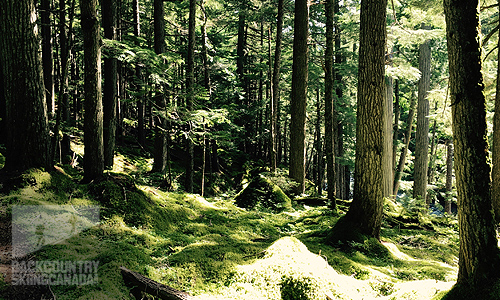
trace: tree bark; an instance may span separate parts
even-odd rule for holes
[[[419,69],[421,73],[421,77],[419,81],[418,88],[417,117],[417,123],[415,140],[415,144],[414,179],[413,196],[415,199],[419,198],[425,200],[427,195],[428,154],[429,148],[429,118],[429,102],[427,98],[428,91],[430,90],[430,71],[431,65],[430,61],[431,57],[430,41],[426,41],[419,47]]]
[[[166,121],[161,118],[163,117],[158,117],[155,123],[154,160],[152,170],[154,172],[164,173],[167,165],[167,136],[165,130]],[[164,53],[165,48],[164,9],[163,0],[154,0],[154,43],[155,53],[160,54]],[[164,111],[166,106],[165,98],[159,87],[155,94],[155,103],[158,111]]]
[[[53,52],[52,45],[51,14],[51,0],[43,0],[40,2],[41,18],[42,49],[42,60],[43,70],[44,84],[46,96],[47,108],[48,113],[51,118],[54,116],[55,108],[55,91],[53,73]]]
[[[0,55],[0,143],[2,144],[6,144],[6,134],[7,136],[6,127],[6,100],[4,90],[5,92],[4,85],[4,76],[3,74],[2,59]]]
[[[277,120],[276,115],[277,113],[276,108],[277,106],[275,102],[274,93],[274,87],[273,85],[274,81],[272,76],[273,74],[272,49],[271,45],[272,37],[272,31],[270,25],[268,32],[268,57],[269,65],[268,74],[269,96],[270,101],[269,108],[269,126],[270,130],[269,139],[269,148],[270,166],[271,172],[275,173],[277,168],[277,148],[276,141],[277,143],[276,134],[276,122]]]
[[[497,76],[496,88],[495,105],[495,112],[493,120],[493,134],[492,157],[492,184],[491,189],[493,209],[494,211],[495,223],[498,224],[500,223],[500,50],[498,55]],[[500,38],[498,44],[500,47]]]
[[[446,171],[446,182],[445,186],[446,194],[445,205],[444,209],[446,213],[450,214],[452,213],[451,208],[452,189],[453,187],[453,151],[454,153],[452,140],[450,137],[446,142],[447,148]]]
[[[75,0],[71,2],[69,26],[68,32],[66,29],[67,25],[66,20],[66,2],[63,0],[59,0],[59,39],[60,59],[58,97],[58,102],[56,116],[56,122],[54,130],[55,135],[52,147],[52,160],[56,161],[58,157],[61,163],[61,157],[57,155],[60,151],[59,147],[60,145],[60,136],[59,132],[61,132],[62,122],[69,122],[69,67],[69,44],[68,36],[71,37],[74,17],[75,4]]]
[[[298,186],[296,190],[297,194],[302,194],[305,190],[305,131],[306,109],[307,95],[308,73],[308,60],[309,12],[308,0],[295,0],[295,7],[294,31],[293,54],[292,81],[290,109],[291,113],[290,128],[290,155],[289,176],[297,182]]]
[[[349,167],[339,162],[339,160],[335,158],[336,196],[339,199],[349,199],[350,183]],[[334,24],[335,56],[335,65],[340,66],[344,60],[341,49],[341,22],[339,21],[340,7],[339,0],[334,0]],[[334,130],[334,139],[335,157],[343,157],[344,153],[344,131],[342,122],[339,118],[335,103],[334,104],[334,115],[336,130]],[[334,68],[335,78],[335,98],[334,103],[336,100],[337,105],[343,105],[343,78],[340,72]]]
[[[384,169],[384,197],[390,197],[393,191],[394,175],[394,168],[392,155],[393,145],[393,126],[392,122],[393,116],[394,92],[394,79],[389,76],[385,76],[386,88],[386,94],[387,100],[386,105],[385,117],[388,121],[386,124],[386,134],[390,136],[390,139],[385,139],[384,147],[385,147],[386,156],[384,156],[385,162],[383,163]]]
[[[59,101],[60,117],[62,122],[68,122],[70,113],[69,106],[69,98],[68,89],[69,83],[67,73],[69,57],[68,36],[66,14],[66,0],[59,0],[59,17],[60,21],[59,25],[60,47],[60,57],[61,55],[60,63],[60,86]]]
[[[336,177],[336,199],[340,199],[347,200],[349,197],[349,192],[350,186],[349,175],[345,173],[348,172],[348,166],[340,162],[339,163],[339,159],[336,159],[335,169]],[[335,156],[341,158],[344,154],[344,140],[343,142],[344,135],[343,130],[344,132],[343,126],[341,122],[337,122],[337,127],[335,141],[336,139],[335,146]]]
[[[400,181],[402,176],[403,170],[406,163],[406,159],[411,138],[411,134],[412,130],[415,111],[415,97],[413,92],[410,104],[410,108],[407,121],[407,126],[406,131],[404,137],[404,144],[397,167],[396,168],[394,179],[394,185],[393,195],[397,196],[399,189]]]
[[[435,118],[433,121],[432,132],[432,134],[430,146],[430,154],[428,170],[428,184],[432,184],[434,180],[434,176],[436,164],[436,153],[438,145],[438,143],[436,140],[436,133],[437,121]],[[438,107],[436,102],[435,111],[436,111]]]
[[[277,11],[276,36],[275,41],[274,61],[272,77],[272,94],[273,104],[271,108],[272,113],[271,121],[273,130],[272,135],[273,149],[271,153],[271,168],[275,171],[277,166],[279,163],[279,147],[278,143],[279,139],[278,109],[279,105],[278,104],[280,100],[280,74],[282,50],[283,28],[284,6],[284,0],[278,0]]]
[[[0,0],[0,40],[0,57],[3,74],[6,108],[5,114],[6,120],[6,158],[4,169],[8,171],[24,171],[33,167],[50,168],[50,148],[47,109],[44,87],[41,57],[39,53],[38,35],[36,17],[35,4],[33,0],[18,1],[14,0]]]
[[[315,153],[313,163],[313,175],[315,186],[316,184],[317,193],[320,197],[322,195],[323,187],[323,177],[324,161],[323,156],[324,156],[321,130],[322,120],[322,110],[323,106],[321,102],[320,93],[320,89],[321,88],[317,87],[316,92],[317,93],[316,110],[315,135],[314,133]]]
[[[452,107],[453,133],[453,138],[455,149],[455,169],[457,193],[458,219],[460,229],[459,236],[460,245],[459,256],[459,268],[457,284],[466,284],[479,289],[486,288],[499,278],[500,258],[492,211],[492,204],[490,190],[490,168],[488,162],[488,154],[486,112],[483,79],[481,72],[481,48],[479,44],[479,22],[478,1],[444,0],[444,7],[445,12],[450,75],[449,82]]]
[[[143,82],[142,69],[137,63],[135,69],[135,78],[134,83],[135,91],[138,95],[137,100],[137,110],[138,128],[137,133],[138,141],[140,145],[145,146],[146,142],[145,121],[145,101],[144,97],[141,92],[142,87],[141,83]],[[140,15],[139,0],[135,0],[132,2],[133,10],[133,31],[135,36],[140,38],[141,32],[140,19]],[[138,40],[135,46],[140,46]]]
[[[210,68],[208,57],[208,52],[207,35],[206,31],[207,23],[208,20],[207,15],[204,4],[205,0],[200,1],[200,7],[203,13],[203,22],[201,26],[201,35],[202,41],[201,39],[202,53],[203,66],[204,82],[204,86],[210,97],[212,91],[211,91]]]
[[[188,40],[187,57],[186,68],[187,66],[186,75],[186,90],[187,94],[186,101],[186,107],[188,114],[192,112],[194,108],[193,104],[195,91],[194,86],[195,82],[194,77],[194,62],[195,40],[196,16],[196,0],[190,0],[189,3]],[[186,138],[186,177],[185,186],[188,193],[193,193],[194,178],[193,180],[194,172],[194,147],[191,133],[192,123],[188,121],[188,126]]]
[[[396,164],[397,154],[397,143],[399,132],[399,125],[401,110],[400,104],[399,87],[399,80],[395,78],[394,87],[394,106],[393,110],[394,114],[393,135],[392,146],[393,146],[392,151],[392,165],[394,173],[394,176],[391,178],[395,178],[396,170],[397,166]],[[393,191],[395,190],[393,184]]]
[[[113,168],[114,153],[116,141],[117,111],[116,107],[117,101],[117,82],[118,62],[116,58],[112,57],[108,57],[104,59],[104,83],[103,106],[103,124],[104,146],[104,162],[105,168],[109,169]],[[116,0],[102,0],[102,12],[103,16],[102,20],[104,32],[104,37],[111,40],[116,40],[117,36],[116,32],[117,28],[117,9]]]
[[[358,81],[358,100],[356,138],[356,151],[354,185],[354,197],[350,208],[345,217],[347,222],[354,225],[361,234],[379,239],[382,219],[382,212],[384,200],[384,164],[389,156],[386,152],[386,139],[390,138],[387,131],[387,102],[385,80],[386,13],[387,0],[362,0],[361,5],[359,62]]]
[[[325,67],[325,145],[327,173],[328,190],[327,188],[328,195],[327,197],[332,211],[336,211],[336,183],[335,146],[335,141],[337,125],[337,121],[334,100],[334,83],[335,77],[333,65],[334,55],[334,24],[335,20],[334,9],[334,0],[325,0],[326,29]]]
[[[95,179],[102,177],[104,169],[103,125],[103,113],[101,83],[101,42],[99,31],[99,21],[97,11],[97,0],[80,0],[81,18],[84,48],[84,72],[85,76],[84,81],[85,102],[84,125],[84,182],[89,182]]]

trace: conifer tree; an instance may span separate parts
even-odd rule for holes
[[[104,171],[103,123],[102,89],[101,88],[101,41],[99,31],[100,24],[97,12],[97,0],[80,0],[81,20],[83,36],[84,52],[84,70],[85,74],[84,83],[85,100],[84,129],[84,182],[90,182],[101,177]]]
[[[450,91],[450,99],[452,104],[453,134],[457,196],[460,247],[459,252],[459,269],[456,288],[448,295],[448,299],[454,299],[464,291],[476,291],[471,294],[479,299],[498,299],[498,294],[488,295],[493,284],[498,283],[500,276],[498,272],[500,268],[500,252],[496,235],[492,211],[492,204],[490,190],[490,167],[488,163],[488,154],[486,112],[483,78],[481,71],[481,49],[478,38],[479,33],[479,24],[478,1],[444,0],[444,6],[446,21],[446,26],[450,76],[449,81]]]
[[[8,171],[24,171],[33,167],[50,167],[50,148],[47,109],[42,71],[42,65],[38,42],[39,38],[36,19],[35,4],[33,0],[20,1],[14,0],[0,0],[0,57],[6,106],[5,116],[6,120],[6,159],[4,169]]]

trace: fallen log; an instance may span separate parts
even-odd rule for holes
[[[132,288],[131,293],[137,300],[142,299],[141,291],[164,300],[196,300],[197,298],[185,292],[181,291],[175,289],[155,281],[136,272],[130,270],[124,267],[120,267],[121,273],[126,285]]]

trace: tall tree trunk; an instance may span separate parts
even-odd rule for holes
[[[285,164],[289,162],[289,134],[287,129],[289,128],[288,119],[289,118],[285,118],[284,123],[284,130],[282,140],[283,138],[283,161]]]
[[[84,82],[85,101],[84,126],[84,182],[89,182],[102,176],[104,171],[103,126],[103,112],[101,86],[101,41],[99,31],[99,20],[97,12],[97,0],[80,0],[81,18],[84,48],[84,71],[85,75]]]
[[[104,75],[103,116],[104,151],[104,162],[105,168],[112,169],[113,167],[114,152],[115,148],[117,119],[116,111],[117,95],[117,80],[118,62],[116,58],[112,57],[108,57],[104,59]],[[117,36],[116,32],[117,28],[117,8],[115,0],[102,0],[101,4],[103,17],[102,21],[104,32],[104,37],[111,40],[116,40]]]
[[[335,148],[334,144],[335,140],[337,125],[336,114],[334,102],[334,80],[335,80],[333,64],[334,56],[334,24],[335,20],[334,9],[334,0],[325,0],[326,29],[325,67],[325,145],[327,172],[328,192],[328,199],[331,210],[336,211],[336,179],[335,152]]]
[[[324,162],[323,160],[322,139],[321,131],[322,111],[323,106],[322,105],[320,95],[320,89],[321,88],[317,87],[316,116],[317,116],[315,126],[315,142],[316,154],[314,158],[313,166],[314,174],[313,178],[316,186],[318,195],[321,196],[322,194],[323,168],[322,166]]]
[[[427,185],[429,141],[428,134],[429,136],[429,102],[427,98],[428,91],[430,90],[430,80],[431,58],[430,41],[427,41],[420,45],[419,52],[419,69],[421,73],[421,77],[419,81],[418,88],[417,117],[417,122],[415,144],[414,178],[413,197],[416,198],[420,198],[426,201],[427,191]],[[422,27],[425,29],[428,27],[424,26]]]
[[[206,28],[208,19],[207,18],[207,14],[205,10],[204,4],[205,0],[200,1],[200,7],[203,13],[203,22],[201,25],[201,35],[202,41],[201,39],[202,53],[203,66],[204,82],[204,86],[210,97],[211,93],[210,67],[208,57],[208,50],[207,37]]]
[[[247,114],[247,108],[249,105],[250,94],[249,93],[249,82],[245,75],[246,71],[245,67],[246,63],[247,35],[246,30],[247,26],[246,21],[246,13],[242,8],[238,16],[238,25],[237,52],[237,56],[236,60],[237,67],[236,71],[239,81],[241,87],[242,99],[242,103],[243,117],[239,120],[238,124],[244,128],[244,141],[239,143],[239,147],[242,151],[246,153],[250,153],[249,148],[250,148],[249,141],[248,141],[251,135],[250,131],[251,129],[251,122],[246,114]]]
[[[394,93],[394,80],[391,76],[386,76],[386,97],[387,95],[386,119],[390,121],[386,125],[386,129],[387,133],[390,137],[390,139],[386,139],[384,145],[386,149],[387,157],[386,156],[387,161],[383,163],[384,169],[384,197],[390,197],[393,191],[394,175],[394,168],[392,155],[393,151],[393,125],[392,121],[393,117]]]
[[[435,118],[433,121],[432,132],[432,134],[430,146],[430,154],[428,172],[428,184],[432,184],[434,180],[434,173],[436,165],[436,155],[435,155],[437,150],[438,144],[436,141],[436,133],[437,121]],[[434,111],[437,111],[438,107],[436,102]]]
[[[270,126],[275,130],[271,133],[272,138],[271,167],[275,171],[277,166],[279,162],[279,157],[278,153],[279,149],[278,142],[279,131],[278,116],[278,110],[280,98],[280,77],[281,59],[282,35],[283,27],[284,5],[284,0],[278,0],[277,14],[276,33],[275,43],[274,60],[273,70],[272,77],[272,94],[271,121],[272,125]]]
[[[275,173],[277,168],[277,142],[276,125],[277,120],[276,115],[277,113],[276,108],[274,88],[273,70],[272,53],[272,47],[271,43],[272,39],[272,31],[270,25],[268,32],[268,56],[269,66],[268,73],[269,97],[270,101],[269,108],[270,114],[269,123],[270,133],[269,142],[269,146],[270,166],[271,172]]]
[[[24,171],[33,167],[49,168],[51,163],[49,154],[50,150],[48,120],[43,78],[41,57],[39,53],[39,38],[37,28],[35,5],[33,0],[18,1],[14,0],[0,0],[1,11],[0,16],[0,64],[3,69],[3,81],[6,106],[6,132],[7,136],[6,149],[6,158],[4,169],[8,171]]]
[[[269,105],[264,104],[264,69],[260,67],[258,77],[258,85],[257,106],[263,108],[259,110],[255,128],[256,134],[253,136],[262,136],[265,130],[266,121],[268,120],[268,116],[270,116],[270,110],[268,110]],[[265,159],[265,146],[267,141],[263,139],[258,139],[256,145],[256,153],[255,157],[260,160],[261,159]],[[262,18],[260,21],[259,37],[260,35],[260,51],[264,51],[264,21]],[[269,99],[269,85],[266,80],[266,99]],[[264,52],[259,58],[259,64],[263,66],[264,60]],[[269,67],[271,67],[272,62],[268,60]],[[269,54],[268,50],[266,54]]]
[[[240,82],[243,87],[245,86],[244,81],[245,81],[244,76],[245,54],[246,44],[245,33],[246,21],[244,12],[240,11],[239,15],[238,24],[238,29],[237,52],[237,75],[239,76]],[[242,89],[246,90],[245,88]]]
[[[60,153],[60,146],[59,148],[61,123],[69,121],[69,66],[69,45],[68,36],[72,37],[72,30],[75,7],[75,0],[71,2],[69,26],[69,30],[66,31],[67,24],[66,23],[66,4],[64,0],[60,0],[59,5],[59,37],[60,59],[59,78],[58,101],[56,116],[56,122],[54,130],[55,136],[52,147],[52,160],[55,161],[59,157],[59,161],[61,161],[61,157],[56,154]]]
[[[494,211],[495,223],[498,224],[500,223],[500,50],[498,54],[497,77],[496,86],[495,107],[495,111],[493,121],[493,134],[492,157],[492,184],[491,189],[493,209]],[[500,46],[500,38],[497,45]]]
[[[305,189],[305,131],[306,109],[307,95],[308,73],[308,58],[309,12],[308,0],[295,0],[295,7],[294,31],[293,54],[292,83],[290,109],[291,113],[290,128],[290,153],[289,176],[299,184],[296,190],[298,194],[304,193]]]
[[[481,48],[479,44],[479,22],[478,1],[444,0],[444,7],[446,21],[447,41],[449,61],[449,73],[450,99],[452,104],[453,140],[455,148],[455,170],[456,180],[460,247],[459,252],[459,267],[457,285],[470,285],[480,291],[485,290],[500,278],[500,252],[497,245],[498,241],[495,230],[490,189],[490,168],[488,162],[488,154],[486,112],[483,79],[481,71]]]
[[[445,186],[446,192],[446,196],[444,209],[446,213],[450,214],[452,213],[451,208],[452,189],[453,185],[453,145],[452,140],[450,137],[446,142],[447,148],[446,171],[446,182]]]
[[[164,173],[167,165],[167,136],[164,128],[166,123],[167,122],[160,117],[159,116],[155,124],[154,160],[152,170],[154,172]],[[165,49],[164,9],[163,0],[154,0],[154,46],[156,54],[163,54]],[[164,111],[166,106],[165,98],[159,87],[155,94],[155,102],[156,106],[159,111]]]
[[[69,47],[68,43],[69,33],[66,28],[67,27],[66,12],[66,0],[59,0],[59,28],[60,44],[59,42],[61,59],[60,60],[60,77],[60,85],[61,85],[60,89],[58,109],[61,109],[60,116],[62,122],[68,122],[70,113],[69,106],[69,99],[68,88],[69,84],[68,79],[67,72],[69,57]]]
[[[73,90],[72,98],[73,100],[74,111],[73,124],[74,122],[76,128],[81,128],[81,118],[82,104],[79,96],[80,92],[77,85]],[[78,68],[77,65],[78,56],[75,50],[73,53],[73,58],[71,61],[71,81],[74,82],[78,82],[80,77],[80,73]]]
[[[193,111],[194,107],[193,103],[195,90],[194,87],[195,80],[194,79],[194,59],[196,16],[196,0],[190,0],[189,9],[188,44],[187,55],[186,86],[187,95],[186,100],[186,108],[189,114]],[[190,121],[189,124],[188,133],[186,136],[186,184],[186,191],[192,194],[194,182],[193,178],[194,174],[194,148],[191,131],[192,125]]]
[[[203,13],[203,22],[201,25],[201,39],[203,68],[204,80],[204,87],[208,94],[210,99],[212,92],[210,73],[210,68],[208,50],[208,44],[206,28],[208,19],[204,4],[205,4],[205,0],[200,1],[200,8]],[[211,145],[215,144],[215,141],[212,141],[210,138],[204,141],[203,150],[205,154],[208,149],[208,155],[204,155],[203,161],[202,176],[202,189],[204,189],[205,176],[206,172],[206,160],[208,160],[208,167],[210,175],[210,180],[213,179],[213,174],[216,167],[218,170],[218,166],[213,166],[216,160],[218,165],[217,153],[213,153]]]
[[[142,73],[142,69],[138,63],[135,67],[135,78],[134,82],[135,90],[138,96],[137,101],[137,112],[138,126],[137,135],[139,144],[145,146],[146,142],[145,123],[145,101],[144,97],[141,92],[143,79]],[[140,15],[139,0],[134,0],[132,4],[133,8],[133,15],[134,23],[133,21],[134,35],[139,38],[141,33],[140,19]],[[135,46],[140,46],[138,41]]]
[[[394,186],[393,195],[397,196],[399,189],[400,182],[403,172],[404,167],[406,163],[406,160],[413,126],[413,122],[415,113],[415,106],[416,102],[414,93],[412,93],[410,104],[410,108],[407,121],[407,126],[406,131],[404,137],[404,145],[402,149],[398,164],[396,168],[393,187]]]
[[[358,100],[356,138],[356,151],[354,183],[354,198],[345,220],[346,224],[351,224],[350,228],[356,228],[361,234],[379,239],[382,220],[382,212],[384,200],[384,164],[388,156],[385,145],[386,141],[389,137],[387,130],[387,102],[385,80],[386,13],[387,0],[362,0],[361,5],[358,86]]]
[[[4,76],[3,74],[2,59],[0,55],[0,144],[6,144],[6,134],[7,136],[6,127],[6,102],[4,84]]]
[[[338,199],[348,199],[349,195],[350,185],[348,166],[341,163],[335,158],[336,196]],[[339,19],[340,11],[340,5],[339,0],[334,0],[333,8],[334,10],[334,17],[335,19],[334,24],[335,56],[335,65],[340,67],[344,60],[341,48],[341,23]],[[334,132],[334,140],[335,157],[343,157],[344,153],[344,141],[343,126],[342,122],[338,116],[338,113],[334,102],[334,118],[337,123],[333,125],[337,128]],[[343,78],[340,72],[334,67],[335,79],[336,84],[335,93],[337,105],[343,105]]]
[[[346,193],[346,185],[349,185],[349,181],[346,181],[346,176],[345,174],[347,166],[341,163],[336,159],[335,167],[336,181],[336,199],[348,199],[348,195]],[[341,158],[344,154],[344,149],[343,140],[344,136],[342,123],[337,121],[336,127],[337,127],[334,145],[335,147],[335,156]]]
[[[45,91],[46,94],[47,110],[51,119],[54,115],[55,109],[55,91],[53,75],[53,56],[52,41],[51,18],[51,0],[42,0],[40,4],[41,16],[41,23],[42,45],[42,58],[43,72]]]
[[[133,19],[133,31],[135,36],[138,37],[140,36],[141,29],[140,22],[140,13],[139,0],[134,0],[132,1]]]
[[[392,165],[394,173],[393,177],[391,178],[395,178],[396,168],[397,167],[396,162],[397,156],[396,158],[397,150],[397,143],[399,132],[399,128],[400,112],[401,108],[400,107],[399,84],[399,80],[395,78],[394,87],[394,110],[393,108],[394,114],[393,135],[392,144],[393,148],[392,149]],[[395,190],[393,184],[393,191]]]

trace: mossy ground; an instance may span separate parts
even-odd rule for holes
[[[130,299],[128,289],[124,284],[118,268],[124,266],[165,284],[191,293],[205,299],[325,299],[325,294],[335,299],[428,299],[451,287],[455,278],[458,237],[455,229],[439,226],[434,231],[383,227],[381,240],[390,252],[383,255],[376,251],[380,245],[372,241],[352,244],[349,252],[327,245],[326,235],[339,219],[325,207],[297,207],[278,213],[242,209],[237,207],[230,198],[216,198],[206,199],[200,196],[175,192],[166,192],[153,186],[136,184],[147,182],[122,173],[109,173],[104,181],[84,185],[78,184],[78,173],[63,167],[65,172],[55,171],[50,173],[34,170],[26,174],[28,184],[0,196],[1,208],[8,220],[8,209],[15,204],[27,205],[60,204],[85,205],[101,205],[101,223],[57,244],[45,246],[34,254],[34,260],[86,260],[99,261],[99,284],[79,286],[53,286],[52,290],[58,299]],[[133,162],[128,161],[124,165],[132,166]],[[0,288],[7,286],[3,281]]]

